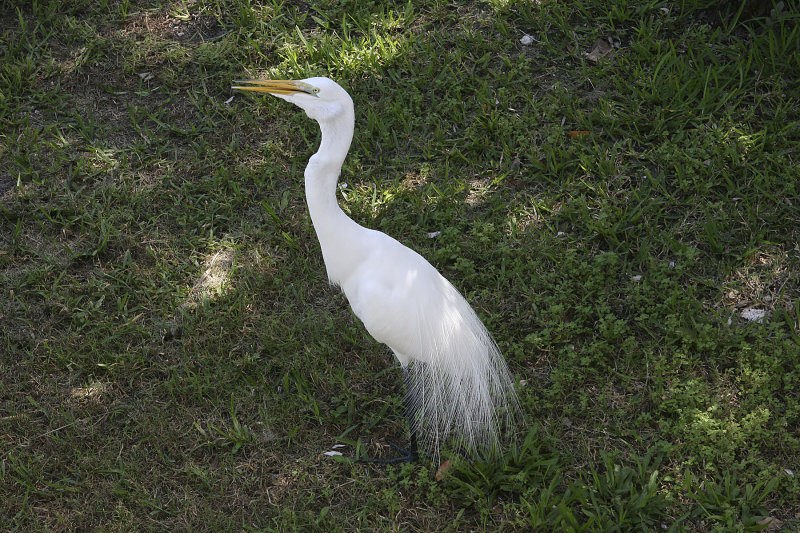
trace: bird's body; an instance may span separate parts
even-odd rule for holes
[[[360,226],[342,211],[336,199],[338,177],[351,142],[354,129],[354,114],[352,101],[346,91],[328,78],[312,78],[296,82],[255,82],[241,89],[268,92],[298,105],[319,123],[322,133],[320,148],[310,159],[305,171],[305,187],[310,216],[320,243],[329,281],[342,289],[356,315],[376,340],[389,346],[407,373],[408,394],[414,414],[411,431],[418,436],[425,448],[436,453],[444,437],[453,433],[470,451],[497,451],[504,418],[513,414],[517,404],[512,380],[502,356],[482,322],[454,286],[420,255],[386,234]]]

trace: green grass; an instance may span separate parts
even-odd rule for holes
[[[0,529],[6,531],[754,531],[770,516],[788,532],[800,527],[800,169],[800,13],[787,1],[756,20],[735,5],[720,16],[704,2],[643,1],[321,2],[214,0],[134,2],[43,1],[2,3],[0,28]],[[454,465],[440,482],[430,461],[395,467],[371,466],[323,456],[338,442],[345,457],[383,454],[383,437],[402,433],[402,379],[387,349],[373,342],[327,279],[304,202],[302,168],[318,142],[318,129],[301,111],[273,98],[232,95],[231,80],[250,76],[293,78],[327,74],[350,90],[356,105],[356,138],[343,170],[341,204],[359,223],[387,232],[424,255],[466,294],[501,346],[517,379],[525,418],[513,447],[496,463],[475,463],[445,449]],[[596,63],[585,57],[598,39],[613,39],[613,57]],[[751,307],[767,312],[760,324],[741,317]]]

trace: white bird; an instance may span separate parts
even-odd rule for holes
[[[355,116],[352,99],[342,87],[328,78],[317,77],[301,80],[240,80],[232,89],[269,93],[298,106],[319,123],[322,135],[319,149],[310,159],[305,170],[305,189],[310,216],[318,238],[330,283],[341,288],[355,313],[376,340],[389,346],[406,373],[406,406],[413,447],[418,437],[424,450],[438,456],[441,443],[450,435],[470,451],[486,456],[493,455],[500,449],[502,430],[510,424],[518,407],[512,379],[501,353],[480,319],[454,286],[420,255],[384,233],[360,226],[343,212],[336,199],[337,181],[354,133]]]

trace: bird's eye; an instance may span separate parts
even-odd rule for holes
[[[319,93],[320,91],[320,89],[316,87],[315,86],[312,90],[312,93],[315,94]]]

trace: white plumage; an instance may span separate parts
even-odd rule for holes
[[[270,93],[303,108],[309,117],[318,122],[322,132],[322,143],[305,168],[305,189],[311,219],[318,237],[330,282],[341,287],[355,313],[376,340],[389,346],[402,366],[408,371],[407,394],[412,404],[412,430],[419,438],[423,448],[436,454],[445,437],[452,435],[471,451],[493,453],[499,449],[501,431],[518,407],[512,379],[502,356],[487,330],[458,290],[420,255],[383,233],[360,226],[341,211],[336,198],[336,187],[342,164],[349,149],[354,129],[353,103],[347,92],[332,80],[325,78],[311,78],[299,81],[242,81],[235,89]]]

